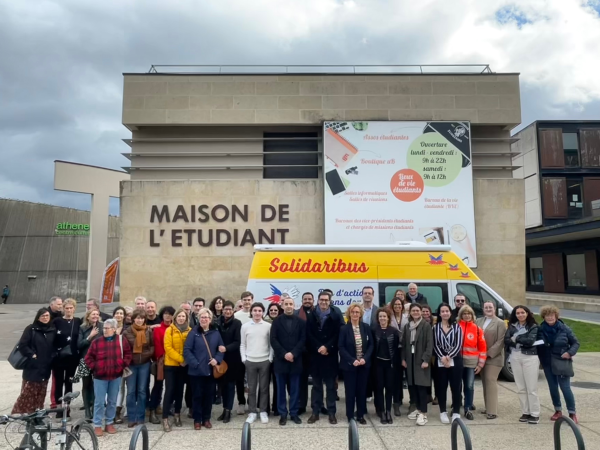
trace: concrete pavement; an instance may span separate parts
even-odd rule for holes
[[[560,312],[560,316],[564,318],[569,319],[596,324],[600,324],[600,313],[589,312],[585,312],[573,310],[561,309]],[[541,306],[529,306],[529,307],[533,313],[538,314]]]

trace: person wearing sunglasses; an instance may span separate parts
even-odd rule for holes
[[[452,316],[454,320],[458,322],[458,315],[460,310],[463,306],[468,305],[468,303],[464,294],[459,293],[454,297],[454,301],[455,307],[452,311]]]

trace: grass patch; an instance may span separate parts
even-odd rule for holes
[[[600,352],[600,325],[593,324],[562,318],[560,319],[571,328],[580,343],[580,348],[578,352]],[[542,317],[536,314],[535,319],[540,325],[542,321]]]

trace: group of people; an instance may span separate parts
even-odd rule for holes
[[[27,413],[43,407],[48,382],[51,378],[51,407],[81,379],[85,416],[93,423],[97,435],[116,433],[115,425],[127,420],[129,428],[147,420],[162,425],[165,431],[182,426],[181,413],[185,401],[196,430],[210,427],[213,404],[223,404],[217,421],[231,422],[237,395],[237,414],[247,415],[246,422],[269,422],[269,415],[279,416],[279,424],[302,423],[300,416],[310,409],[309,425],[325,414],[330,424],[337,424],[338,379],[345,382],[345,417],[366,425],[367,404],[374,396],[376,413],[383,425],[400,416],[405,386],[409,394],[408,418],[423,426],[427,423],[428,404],[438,405],[442,423],[449,423],[463,411],[465,419],[474,420],[474,375],[482,376],[484,409],[480,411],[489,419],[497,418],[498,393],[497,380],[508,351],[523,413],[520,422],[538,423],[541,411],[537,394],[538,365],[541,360],[555,407],[554,421],[562,414],[559,388],[563,391],[569,416],[577,421],[574,398],[570,386],[572,359],[580,344],[554,307],[541,308],[542,324],[538,325],[527,306],[515,306],[507,325],[497,317],[493,300],[483,304],[484,317],[477,318],[464,294],[454,296],[455,308],[444,302],[433,312],[414,283],[405,292],[398,290],[389,304],[378,309],[374,304],[374,288],[367,286],[362,289],[362,302],[351,303],[344,314],[332,301],[333,291],[324,288],[315,299],[311,292],[303,293],[300,309],[295,309],[295,300],[286,294],[266,308],[247,291],[236,304],[218,296],[208,306],[202,297],[178,307],[164,306],[157,312],[157,304],[142,297],[135,298],[135,308],[115,307],[112,316],[101,312],[97,300],[88,300],[83,320],[75,317],[76,301],[52,297],[49,307],[40,309],[21,337],[18,348],[30,360],[23,371],[23,387],[12,413]],[[447,410],[448,386],[451,394],[451,417]],[[309,376],[313,379],[309,406]]]

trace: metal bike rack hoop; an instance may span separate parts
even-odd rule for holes
[[[251,450],[251,428],[249,423],[245,422],[243,426],[241,441],[241,450]]]
[[[555,450],[562,450],[560,431],[562,424],[565,423],[569,425],[575,436],[578,450],[585,450],[585,445],[583,437],[577,425],[569,417],[562,416],[556,420],[553,430],[554,440],[554,446]]]
[[[348,430],[348,450],[359,450],[359,442],[358,427],[356,421],[352,418],[349,423]]]
[[[459,426],[462,432],[465,444],[465,450],[472,450],[472,443],[469,430],[466,425],[461,418],[457,418],[452,421],[451,430],[451,446],[452,450],[458,450],[458,441],[457,443],[458,435]]]
[[[140,434],[142,435],[143,445],[143,450],[149,450],[149,443],[148,430],[144,424],[139,424],[134,428],[130,442],[129,450],[136,450],[138,441]]]

